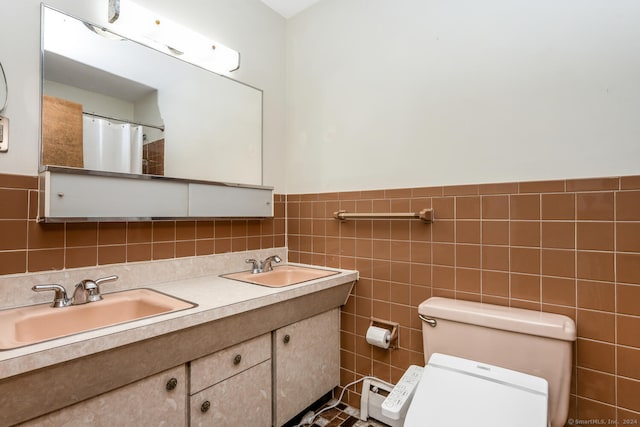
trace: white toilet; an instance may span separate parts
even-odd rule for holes
[[[529,310],[435,297],[421,303],[418,311],[423,323],[423,341],[426,365],[409,406],[404,423],[404,427],[454,427],[459,426],[490,427],[559,427],[564,425],[568,414],[573,342],[576,338],[576,330],[574,321],[566,316]]]

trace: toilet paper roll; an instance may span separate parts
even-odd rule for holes
[[[389,348],[390,342],[391,332],[388,330],[380,327],[370,326],[367,331],[366,336],[366,341],[370,344],[385,349]]]

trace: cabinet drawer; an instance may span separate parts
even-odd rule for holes
[[[190,395],[202,390],[241,372],[266,360],[270,359],[271,355],[271,335],[268,333],[196,360],[191,362],[191,380]]]
[[[190,397],[190,425],[194,427],[205,426],[228,427],[248,426],[255,427],[270,427],[272,422],[271,399],[272,394],[271,385],[271,361],[265,361]]]

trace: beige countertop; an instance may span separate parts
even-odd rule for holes
[[[266,287],[224,278],[214,274],[193,278],[186,278],[154,284],[146,284],[142,287],[153,289],[196,304],[197,307],[80,333],[10,350],[0,351],[0,379],[6,378],[136,342],[199,325],[324,290],[357,280],[357,271],[327,268],[341,273],[327,277],[279,288]]]

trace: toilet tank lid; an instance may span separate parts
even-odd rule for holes
[[[419,304],[418,313],[429,318],[442,319],[497,329],[498,329],[568,341],[576,341],[576,331],[575,322],[567,316],[557,314],[503,306],[438,297],[433,297]]]

